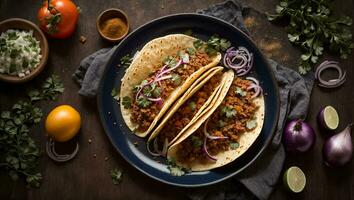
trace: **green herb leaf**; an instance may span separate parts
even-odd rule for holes
[[[132,104],[132,101],[130,97],[126,96],[124,98],[123,96],[122,102],[121,102],[124,108],[126,109],[130,109]]]
[[[152,104],[151,101],[150,101],[146,98],[142,96],[140,96],[137,100],[137,104],[141,107],[146,108],[150,106]]]
[[[174,73],[173,75],[172,73],[172,80],[175,86],[177,86],[181,84],[181,79],[180,75]]]
[[[233,150],[235,150],[239,147],[239,143],[237,142],[234,142],[230,143],[230,148]]]
[[[120,91],[118,88],[113,88],[111,92],[111,96],[116,100],[119,101]]]
[[[217,125],[218,125],[219,128],[222,128],[226,126],[226,122],[222,121],[224,120],[219,120]]]
[[[202,146],[203,142],[202,139],[199,138],[199,137],[192,135],[191,138],[193,145],[194,148],[198,148]]]
[[[221,110],[221,114],[227,117],[228,118],[233,118],[237,115],[237,111],[233,108],[228,106],[223,106]]]
[[[190,55],[194,55],[196,51],[194,48],[189,47],[188,46],[187,51]]]
[[[126,68],[128,68],[130,65],[132,61],[132,59],[130,55],[131,54],[128,54],[124,56],[120,59],[120,62],[121,66],[122,66]]]
[[[188,104],[189,108],[193,111],[197,110],[196,109],[196,103],[194,101],[190,101]]]
[[[182,176],[186,174],[186,173],[190,171],[189,170],[177,165],[174,159],[169,158],[168,160],[168,164],[167,168],[169,169],[171,175],[174,176]]]
[[[110,172],[113,184],[116,185],[117,185],[121,182],[122,178],[122,171],[120,169],[116,168],[115,168],[110,171]]]
[[[256,118],[255,118],[247,122],[246,123],[246,127],[248,130],[252,130],[252,129],[256,128],[257,124],[257,122]]]
[[[202,41],[198,39],[199,40],[195,40],[193,43],[193,44],[196,50],[197,48],[197,50],[201,49],[201,48],[203,45],[204,44],[203,41]]]
[[[167,56],[163,61],[164,64],[167,65],[169,65],[167,66],[171,68],[174,67],[177,63],[177,59],[171,56]]]
[[[239,95],[242,96],[246,96],[247,92],[242,90],[240,87],[236,87],[235,91],[234,92]]]

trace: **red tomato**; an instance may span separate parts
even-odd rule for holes
[[[48,1],[44,2],[42,7],[39,9],[37,17],[40,25],[40,28],[54,38],[58,38],[62,39],[71,36],[75,29],[77,22],[79,13],[76,5],[70,0],[51,0],[48,8]]]

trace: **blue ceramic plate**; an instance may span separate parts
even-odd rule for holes
[[[272,138],[278,118],[279,105],[278,90],[274,76],[266,60],[251,39],[235,27],[228,23],[212,17],[196,14],[178,14],[160,18],[150,22],[137,29],[125,38],[119,45],[108,63],[99,89],[98,98],[98,107],[101,120],[105,131],[116,150],[134,167],[145,174],[155,179],[168,184],[187,187],[195,187],[213,184],[221,181],[240,173],[254,161],[264,150]],[[206,40],[212,35],[216,34],[231,41],[233,46],[245,46],[249,51],[254,53],[254,65],[251,74],[259,79],[265,95],[265,117],[263,129],[255,142],[245,153],[232,163],[214,170],[202,172],[195,172],[182,176],[178,177],[170,175],[165,159],[158,159],[154,158],[147,153],[145,145],[145,139],[136,137],[126,126],[122,117],[119,105],[111,96],[111,92],[113,88],[120,88],[121,80],[124,74],[125,69],[118,66],[122,57],[127,54],[131,54],[142,48],[146,43],[155,38],[173,33],[182,33],[191,28],[195,37]]]

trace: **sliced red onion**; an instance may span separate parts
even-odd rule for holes
[[[259,85],[259,82],[256,78],[252,77],[246,77],[247,80],[251,80],[252,81],[257,85]]]
[[[259,86],[259,81],[253,77],[246,77],[247,80],[250,80],[254,82],[254,84],[252,84],[247,88],[247,92],[248,91],[252,89],[256,92],[250,97],[253,98],[254,98],[260,95],[263,91],[260,85]]]
[[[168,73],[173,70],[177,68],[182,64],[183,64],[183,61],[181,60],[179,60],[175,66],[171,68],[169,68],[165,67],[168,69],[165,69],[159,73],[156,77],[159,77],[163,75],[164,74]]]
[[[215,161],[217,161],[217,158],[213,156],[208,152],[206,144],[207,140],[207,137],[204,137],[203,148],[204,153],[212,160]]]
[[[184,64],[185,63],[189,63],[189,55],[187,54],[183,54],[182,53],[181,58]]]
[[[156,152],[151,151],[150,148],[150,144],[151,143],[147,142],[147,145],[146,145],[148,153],[153,156],[157,156],[156,157],[161,155],[161,152],[159,152],[157,144],[157,142],[156,137],[153,143],[154,147],[154,151]]]
[[[328,61],[326,60],[318,66],[315,72],[315,77],[318,81],[319,83],[318,85],[325,88],[335,88],[340,86],[345,82],[346,78],[346,72],[343,73],[342,69],[339,67],[338,62],[334,61]],[[323,80],[321,77],[321,73],[325,70],[329,69],[330,68],[334,69],[338,71],[338,78],[329,80]]]
[[[160,82],[160,81],[172,78],[172,75],[168,75],[161,77],[161,76],[155,79],[154,82]]]
[[[253,54],[248,51],[249,50],[244,47],[240,46],[236,51],[234,47],[230,47],[226,52],[223,58],[223,62],[226,67],[233,69],[236,71],[236,75],[241,76],[245,75],[251,70],[253,63]]]
[[[224,136],[213,136],[208,133],[207,129],[207,125],[209,121],[210,118],[208,118],[206,122],[204,124],[204,134],[206,138],[207,136],[207,138],[212,140],[223,139],[228,139],[228,137]]]

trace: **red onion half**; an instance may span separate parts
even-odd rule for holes
[[[353,148],[352,143],[351,132],[351,128],[354,124],[350,124],[341,132],[337,134],[332,136],[325,141],[323,148],[323,155],[325,163],[328,166],[337,167],[335,166],[340,166],[344,165],[350,161],[352,157]]]
[[[285,126],[283,136],[283,142],[286,150],[291,153],[301,153],[306,152],[312,147],[315,142],[316,137],[315,133],[313,129],[309,124],[305,122],[300,119],[296,119],[291,121]]]

